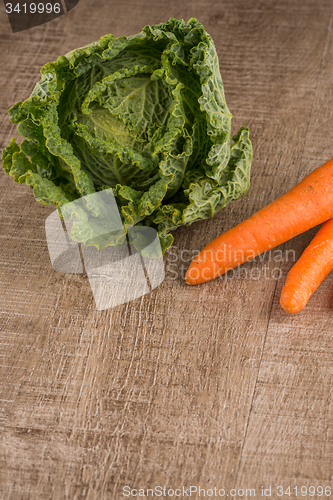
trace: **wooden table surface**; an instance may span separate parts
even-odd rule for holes
[[[292,187],[309,172],[333,156],[333,1],[303,0],[80,0],[79,5],[66,15],[44,25],[13,35],[2,4],[0,11],[0,149],[17,133],[6,112],[15,101],[29,97],[42,65],[107,33],[131,35],[141,31],[144,25],[165,21],[170,17],[199,19],[213,38],[217,47],[228,106],[233,114],[233,133],[242,125],[249,126],[254,150],[250,191],[246,196],[232,203],[213,218],[176,231],[174,245],[165,256],[166,277],[163,283],[149,294],[115,308],[97,312],[87,276],[54,272],[49,259],[44,228],[45,218],[55,209],[36,203],[29,187],[17,185],[1,170],[0,225],[0,430],[0,500],[43,499],[112,499],[133,498],[135,493],[151,498],[172,498],[172,488],[179,498],[209,498],[210,493],[237,498],[249,497],[251,488],[262,499],[262,487],[275,498],[292,499],[297,498],[319,498],[320,488],[313,497],[311,486],[333,487],[333,351],[332,344],[333,275],[327,278],[302,312],[290,316],[279,307],[279,296],[288,271],[315,233],[314,229],[280,246],[277,250],[242,266],[235,275],[192,288],[186,285],[181,275],[191,254]],[[279,497],[278,485],[285,489]]]

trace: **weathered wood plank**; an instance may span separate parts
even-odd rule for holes
[[[258,488],[260,484],[291,486],[332,486],[332,407],[331,398],[332,376],[332,326],[331,322],[333,277],[329,275],[303,310],[295,315],[284,313],[278,303],[284,281],[292,262],[283,262],[281,267],[283,279],[279,280],[274,296],[263,356],[261,362],[237,481],[237,485],[246,483]],[[320,66],[316,90],[300,163],[299,179],[333,156],[332,99],[331,95],[333,68],[331,57],[333,45],[331,14],[324,51],[318,58]],[[316,228],[286,243],[285,247],[295,251],[295,257],[299,257],[318,229]]]

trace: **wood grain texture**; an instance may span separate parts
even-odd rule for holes
[[[284,192],[314,168],[333,155],[332,34],[332,1],[200,0],[167,1],[131,0],[82,0],[69,14],[46,25],[12,35],[2,5],[0,12],[1,71],[0,76],[0,144],[1,150],[16,133],[6,114],[10,105],[29,96],[43,64],[108,32],[117,36],[138,33],[144,25],[164,21],[172,16],[182,18],[197,17],[212,36],[217,47],[228,105],[234,116],[232,129],[248,124],[254,148],[251,189],[245,197],[232,203],[212,219],[177,231],[173,248],[165,255],[166,278],[162,285],[146,296],[110,310],[97,312],[86,276],[54,272],[49,261],[43,222],[53,209],[36,203],[28,186],[18,186],[0,170],[1,193],[0,204],[0,496],[1,500],[42,499],[122,499],[124,485],[136,488],[199,486],[203,488],[255,488],[259,497],[261,486],[332,485],[333,460],[331,319],[333,303],[333,281],[330,275],[302,312],[290,317],[279,307],[279,297],[287,271],[314,234],[313,230],[278,248],[281,254],[271,253],[245,265],[238,272],[197,287],[185,286],[182,276],[192,253]]]

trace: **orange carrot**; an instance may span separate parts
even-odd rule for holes
[[[333,158],[308,175],[288,192],[238,225],[218,237],[206,246],[192,261],[184,277],[187,283],[193,285],[205,282],[213,279],[244,262],[252,259],[258,255],[321,223],[333,217]]]
[[[311,296],[325,278],[333,269],[333,219],[330,219],[324,223],[314,238],[298,260],[289,272],[284,286],[282,290],[280,302],[281,306],[286,312],[293,313],[299,312],[307,303]]]

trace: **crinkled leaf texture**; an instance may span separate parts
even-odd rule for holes
[[[217,55],[213,41],[199,21],[193,18],[186,22],[172,18],[167,23],[145,27],[142,32],[134,36],[115,38],[111,35],[104,36],[98,41],[73,51],[42,67],[40,80],[27,100],[14,105],[9,111],[10,120],[18,125],[18,131],[24,139],[19,147],[13,139],[2,153],[3,168],[17,183],[25,182],[32,188],[37,201],[58,206],[66,218],[75,217],[71,236],[76,241],[102,248],[123,243],[123,235],[105,234],[98,239],[99,229],[110,215],[107,196],[86,196],[112,188],[125,230],[133,226],[151,226],[157,230],[163,252],[172,244],[173,238],[170,232],[180,226],[211,217],[231,201],[246,193],[249,187],[252,148],[247,127],[242,127],[231,142],[231,115],[226,104]],[[83,197],[79,209],[66,211],[64,204]]]

